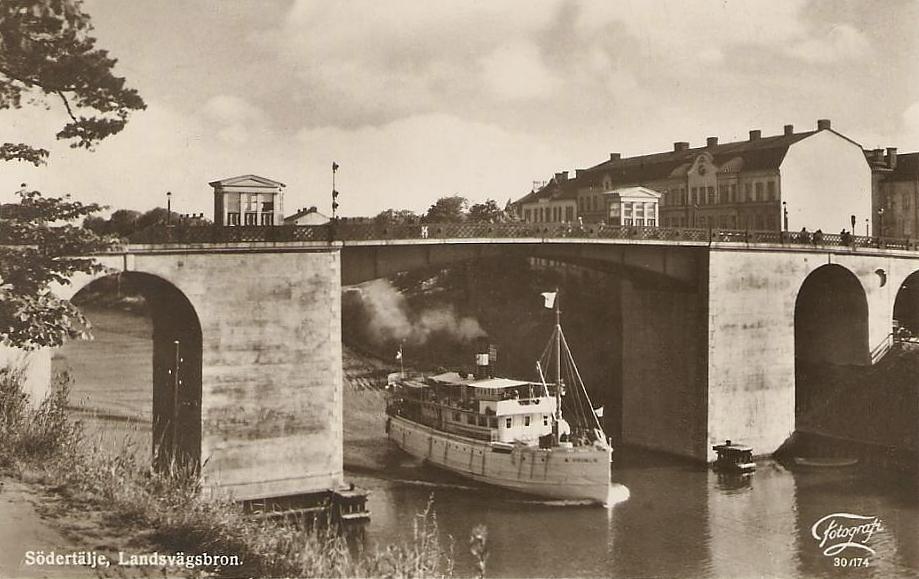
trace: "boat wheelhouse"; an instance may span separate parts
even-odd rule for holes
[[[756,465],[752,457],[753,448],[746,445],[732,443],[732,440],[726,440],[724,444],[715,445],[711,448],[716,452],[717,457],[713,464],[713,468],[719,471],[729,473],[749,474],[755,471]]]

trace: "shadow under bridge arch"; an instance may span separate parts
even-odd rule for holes
[[[143,296],[152,322],[152,447],[154,467],[162,471],[178,467],[198,470],[200,466],[202,426],[201,413],[202,387],[202,333],[198,315],[190,301],[180,289],[165,279],[152,274],[130,271],[115,274],[94,280],[80,291],[73,299],[79,302],[79,294],[115,277],[118,288],[127,287]]]

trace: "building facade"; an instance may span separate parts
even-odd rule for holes
[[[531,192],[513,204],[515,212],[524,221],[530,223],[571,223],[577,219],[577,185],[574,180],[569,179],[567,171],[557,173],[543,186],[539,189]]]
[[[305,226],[324,225],[330,221],[329,217],[318,211],[317,207],[313,206],[307,208],[303,208],[294,214],[284,218],[283,225],[292,225]]]
[[[214,188],[214,224],[221,226],[267,226],[280,225],[283,221],[283,183],[249,174],[208,183]]]
[[[560,202],[573,194],[576,200],[576,218],[586,223],[610,222],[610,192],[632,187],[642,187],[660,194],[656,224],[665,227],[717,228],[742,230],[821,229],[828,232],[856,228],[861,235],[872,214],[872,171],[859,144],[832,130],[830,120],[821,119],[813,131],[795,132],[793,125],[786,125],[782,134],[764,137],[760,130],[751,130],[747,140],[720,144],[718,137],[709,137],[703,147],[691,148],[688,142],[675,142],[672,151],[625,158],[615,152],[605,161],[588,169],[578,170],[574,179],[564,181],[564,195],[550,188],[552,183],[520,200],[533,211],[543,203]],[[524,209],[524,221],[536,221],[546,213],[532,211],[528,220]]]
[[[878,235],[885,237],[914,239],[919,237],[919,152],[897,154],[897,148],[887,148],[886,153],[882,148],[865,152],[873,171],[874,211],[874,220]]]
[[[628,187],[603,193],[603,204],[609,209],[605,222],[611,225],[638,226],[654,227],[659,225],[659,202],[661,194],[645,187]]]

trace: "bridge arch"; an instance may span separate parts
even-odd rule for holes
[[[836,264],[827,264],[817,268],[808,275],[800,287],[795,301],[794,320],[795,382],[795,407],[797,416],[811,408],[826,385],[825,381],[829,379],[828,369],[833,365],[870,364],[869,339],[869,308],[865,290],[856,275],[846,268]]]
[[[795,303],[794,323],[795,333],[795,361],[810,362],[826,362],[834,364],[865,364],[869,362],[868,305],[866,293],[857,276],[845,267],[835,264],[826,264],[812,271],[805,279],[798,291]]]
[[[203,355],[202,329],[198,314],[188,297],[171,282],[157,275],[134,271],[125,271],[94,278],[72,289],[76,291],[71,299],[79,302],[81,297],[108,280],[116,280],[120,284],[126,284],[136,289],[145,299],[153,327],[152,346],[152,452],[154,467],[163,470],[178,466],[199,468],[201,460],[202,420],[202,377]]]
[[[917,270],[907,276],[898,288],[895,298],[893,308],[893,318],[901,328],[905,330],[908,335],[919,336],[919,270]]]

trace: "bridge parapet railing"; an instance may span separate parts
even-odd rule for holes
[[[407,224],[353,223],[343,220],[339,222],[313,226],[284,225],[280,226],[167,226],[163,224],[153,226],[131,236],[129,242],[142,244],[177,243],[184,244],[315,241],[313,242],[434,239],[444,240],[469,238],[536,239],[570,238],[575,239],[609,239],[712,243],[747,243],[792,247],[847,247],[851,249],[870,248],[919,251],[919,240],[802,231],[793,232],[684,228],[671,228],[597,224],[529,223],[416,223]]]

